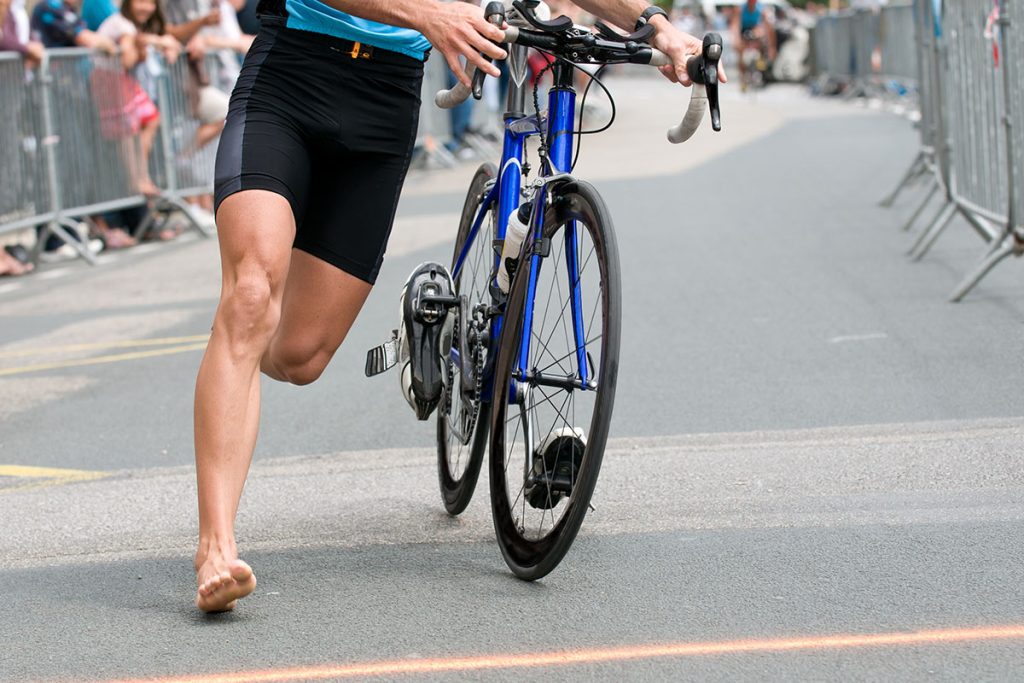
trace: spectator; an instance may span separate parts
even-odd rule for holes
[[[247,52],[255,36],[242,33],[235,11],[243,6],[242,0],[166,0],[166,8],[169,25],[167,30],[185,44],[189,60],[188,96],[193,117],[199,121],[192,149],[186,154],[194,154],[208,145],[220,135],[227,115],[229,100],[227,92],[232,89],[241,67],[239,56]],[[189,199],[193,205],[192,216],[200,222],[210,226],[214,224],[212,194]],[[215,66],[207,59],[207,55],[215,55]]]
[[[149,49],[159,49],[170,64],[177,60],[182,47],[174,37],[165,34],[165,21],[157,0],[124,0],[120,12],[107,18],[97,31],[98,35],[116,42],[121,49],[121,63],[126,73],[120,74],[120,91],[126,94],[129,108],[125,113],[132,119],[129,124],[139,134],[141,158],[130,164],[138,191],[147,196],[156,196],[161,193],[149,176],[149,158],[160,120],[156,105],[134,77],[128,74],[146,59]]]
[[[44,49],[42,43],[35,41],[23,41],[18,34],[15,17],[10,7],[10,0],[0,0],[0,51],[13,51],[21,53],[25,59],[28,66],[35,66],[42,58]]]
[[[21,43],[27,43],[31,40],[30,31],[30,21],[28,13],[25,6],[25,0],[13,0],[10,5],[10,14],[12,15],[16,28],[16,34]]]
[[[38,40],[47,48],[70,47],[79,46],[98,50],[111,55],[116,53],[117,47],[114,41],[99,35],[95,32],[88,29],[79,15],[76,7],[68,0],[42,0],[33,10],[30,24],[34,39]]]
[[[89,30],[97,31],[104,21],[109,17],[118,12],[118,5],[112,0],[82,0],[81,11],[82,18]]]

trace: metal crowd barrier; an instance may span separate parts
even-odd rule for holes
[[[915,32],[914,13],[911,3],[902,5],[888,5],[881,8],[878,18],[878,47],[880,51],[880,75],[886,82],[886,88],[895,88],[896,94],[902,96],[915,89],[919,82],[919,57],[915,41],[907,39]]]
[[[1024,26],[1024,0],[963,0],[941,3],[934,0],[915,0],[909,8],[890,6],[879,12],[877,47],[881,51],[881,77],[907,79],[916,74],[920,119],[921,149],[908,171],[882,205],[891,206],[902,191],[923,179],[927,185],[926,194],[903,227],[909,230],[938,196],[941,201],[938,211],[919,234],[908,254],[920,261],[956,216],[962,217],[989,244],[981,261],[954,291],[950,299],[958,302],[997,264],[1011,255],[1024,256],[1024,197]],[[863,77],[857,64],[875,39],[855,30],[854,39],[866,42],[851,49],[854,82]],[[816,45],[816,56],[827,56],[849,49],[842,37],[835,46]],[[907,20],[913,28],[913,42],[908,41]],[[827,27],[818,39],[826,39],[831,31]]]
[[[881,96],[888,93],[901,97],[914,91],[918,77],[917,56],[913,42],[907,39],[913,31],[914,19],[910,3],[885,6],[878,13],[867,10],[850,10],[827,15],[818,21],[813,31],[813,57],[820,90],[828,92],[842,92],[845,97],[866,96]],[[876,56],[881,66],[876,69]]]
[[[78,48],[48,50],[41,65],[29,71],[17,53],[0,53],[0,235],[35,227],[39,228],[33,257],[37,257],[50,233],[59,237],[93,265],[97,260],[76,235],[81,221],[102,213],[146,204],[148,199],[136,191],[141,156],[137,122],[132,123],[132,93],[119,57],[102,55]],[[212,192],[216,141],[198,149],[196,145],[197,121],[188,65],[184,54],[170,66],[157,57],[157,71],[147,68],[140,83],[155,101],[160,112],[160,123],[149,161],[149,175],[162,191],[139,231],[150,229],[154,213],[181,212],[202,235],[212,233],[196,216],[188,198]],[[426,158],[428,168],[454,166],[457,162],[446,146],[452,138],[450,113],[433,106],[433,94],[449,86],[447,65],[439,53],[426,63],[417,145]],[[218,63],[212,54],[206,63],[212,77]]]
[[[79,221],[98,214],[146,204],[147,199],[136,190],[141,154],[133,104],[134,91],[117,56],[100,55],[82,48],[49,49],[38,69],[27,70],[19,54],[0,53],[0,179],[0,234],[39,226],[34,256],[38,255],[50,234],[55,234],[92,264],[97,260],[76,235]],[[200,230],[183,198],[212,191],[214,143],[197,153],[188,146],[198,124],[186,102],[187,65],[184,56],[173,65],[163,65],[161,73],[149,78],[162,119],[150,162],[150,174],[164,191],[155,203],[156,210],[180,208]]]
[[[196,113],[200,86],[191,74],[188,61],[183,54],[174,64],[162,64],[162,72],[153,80],[161,116],[161,123],[150,161],[150,171],[155,183],[163,189],[158,207],[165,212],[179,210],[195,229],[208,237],[214,233],[211,228],[196,218],[193,207],[185,199],[213,192],[215,157],[218,137],[199,148],[196,138],[201,125]],[[204,67],[209,74],[214,74],[218,63],[217,56],[207,55]],[[148,220],[139,231],[143,233],[151,226]]]
[[[815,26],[813,35],[814,59],[818,77],[818,89],[823,92],[840,91],[849,86],[854,76],[853,35],[853,12],[842,12],[828,15],[820,19]]]
[[[53,141],[44,137],[40,103],[41,90],[37,78],[28,79],[20,54],[12,53],[0,53],[0,111],[0,170],[2,177],[0,184],[0,226],[0,230],[16,230],[47,222],[53,218],[47,167],[43,161],[44,145]]]
[[[1024,49],[1024,10],[1021,0],[999,0],[997,14],[989,14],[990,21],[986,23],[986,33],[993,36],[1002,73],[1003,99],[1003,116],[997,127],[1005,131],[1005,156],[1001,159],[1006,165],[999,170],[1005,169],[1005,193],[1001,198],[1005,200],[1006,214],[1000,231],[991,242],[991,248],[954,291],[951,299],[958,302],[968,293],[997,265],[1011,255],[1019,257],[1024,255],[1024,146]]]

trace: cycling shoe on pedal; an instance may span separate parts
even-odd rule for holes
[[[586,450],[586,438],[583,430],[564,427],[553,431],[542,441],[536,453],[530,479],[525,493],[527,502],[535,509],[552,509],[566,496],[570,495]]]
[[[451,348],[454,314],[450,313],[459,302],[454,292],[454,283],[446,268],[438,263],[423,263],[409,276],[400,298],[400,328],[394,332],[390,341],[369,351],[367,356],[366,375],[371,376],[381,373],[397,364],[401,365],[400,382],[403,396],[413,409],[419,420],[426,420],[437,406],[442,396],[446,356]]]

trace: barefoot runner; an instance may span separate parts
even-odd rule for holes
[[[479,57],[481,52],[499,60],[506,55],[490,41],[501,39],[502,33],[484,20],[482,8],[461,2],[428,0],[260,0],[261,30],[246,58],[232,98],[216,162],[216,213],[222,265],[222,291],[211,338],[197,377],[194,419],[199,508],[199,541],[195,560],[198,588],[196,605],[205,612],[229,610],[257,586],[252,569],[238,557],[233,524],[257,438],[260,406],[260,373],[301,386],[316,381],[345,337],[378,275],[416,134],[423,60],[430,49],[437,50],[468,86],[458,61],[461,55],[496,77],[499,70]],[[642,15],[658,29],[653,45],[672,56],[676,66],[661,69],[668,78],[689,85],[683,64],[687,55],[700,53],[702,42],[675,29],[661,12],[643,0],[579,0],[577,4],[617,25],[632,29]]]

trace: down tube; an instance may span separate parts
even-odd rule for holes
[[[511,214],[518,209],[521,190],[523,153],[525,136],[509,130],[509,125],[514,119],[508,118],[506,123],[499,183],[497,224],[495,239],[504,240]],[[503,318],[494,316],[491,320],[490,339],[498,341],[501,337]],[[486,379],[486,385],[483,393],[487,400],[491,400],[493,391],[493,374]],[[496,250],[494,257],[494,271],[499,267],[500,255]]]

